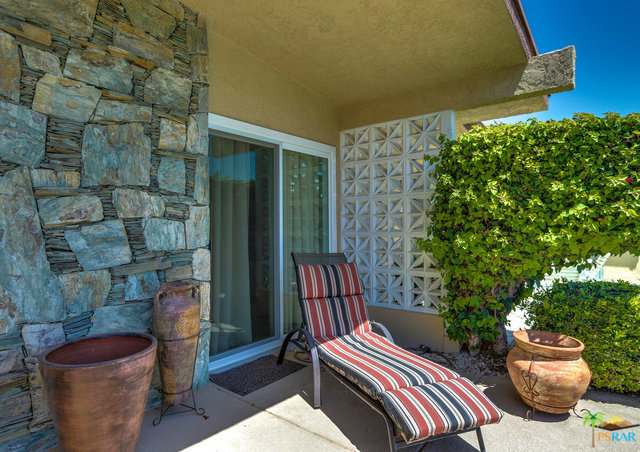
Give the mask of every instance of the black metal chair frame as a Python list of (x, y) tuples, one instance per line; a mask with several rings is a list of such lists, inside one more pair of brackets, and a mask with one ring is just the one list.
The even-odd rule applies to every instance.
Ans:
[[(355, 384), (328, 365), (323, 365), (319, 357), (315, 341), (304, 323), (302, 328), (294, 330), (288, 333), (284, 340), (279, 353), (277, 363), (282, 364), (288, 345), (291, 342), (299, 349), (309, 354), (312, 360), (314, 392), (314, 409), (321, 408), (321, 370), (325, 370), (356, 395), (371, 408), (384, 418), (387, 430), (390, 451), (395, 452), (400, 449), (420, 446), (419, 451), (430, 442), (467, 432), (475, 431), (476, 433), (481, 452), (486, 451), (480, 427), (473, 427), (468, 429), (432, 436), (425, 439), (408, 443), (398, 434), (395, 423), (378, 400), (373, 399)], [(322, 264), (326, 265), (344, 263), (348, 262), (344, 253), (291, 253), (295, 265), (305, 264), (318, 265)], [(379, 323), (369, 320), (371, 325), (380, 329), (386, 338), (393, 343), (393, 338), (385, 326)], [(300, 288), (299, 276), (296, 270), (296, 275), (298, 282), (298, 288)]]

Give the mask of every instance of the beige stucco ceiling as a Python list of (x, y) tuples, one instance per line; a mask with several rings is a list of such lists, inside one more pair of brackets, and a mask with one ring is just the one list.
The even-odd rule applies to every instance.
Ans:
[(321, 0), (183, 0), (187, 5), (205, 16), (214, 31), (241, 46), (308, 88), (318, 92), (337, 107), (360, 104), (405, 93), (427, 90), (459, 80), (464, 80), (526, 63), (527, 59), (505, 4), (504, 0), (459, 0)]

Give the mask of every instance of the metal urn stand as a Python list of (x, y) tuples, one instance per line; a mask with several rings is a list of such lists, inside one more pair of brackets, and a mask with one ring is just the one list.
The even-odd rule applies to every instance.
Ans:
[[(200, 330), (200, 307), (195, 299), (196, 289), (192, 283), (175, 282), (162, 285), (156, 292), (154, 300), (153, 315), (154, 334), (158, 341), (158, 362), (162, 386), (162, 403), (160, 415), (153, 422), (154, 427), (159, 425), (164, 416), (184, 413), (192, 411), (199, 415), (204, 415), (205, 411), (197, 406), (193, 388), (193, 381)], [(178, 405), (187, 409), (169, 412), (171, 408)], [(185, 403), (191, 398), (191, 405)]]

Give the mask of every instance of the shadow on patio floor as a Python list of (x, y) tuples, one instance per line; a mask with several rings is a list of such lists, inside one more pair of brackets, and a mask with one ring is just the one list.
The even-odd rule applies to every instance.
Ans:
[[(206, 409), (208, 420), (190, 413), (165, 418), (157, 428), (150, 424), (159, 412), (155, 409), (146, 414), (138, 447), (139, 452), (156, 452), (186, 450), (193, 451), (311, 451), (315, 452), (353, 450), (377, 452), (386, 450), (386, 431), (383, 419), (331, 376), (322, 372), (323, 406), (316, 410), (312, 408), (312, 370), (308, 367), (243, 397), (212, 385), (197, 393), (198, 404)], [(524, 420), (528, 408), (519, 398), (509, 379), (505, 377), (484, 377), (478, 382), (485, 392), (506, 413), (500, 424), (483, 427), (483, 434), (488, 451), (591, 450), (591, 431), (582, 425), (582, 420), (572, 415), (552, 415), (537, 412), (533, 421), (528, 422)], [(637, 422), (640, 418), (640, 407), (631, 406), (637, 399), (616, 394), (611, 398), (599, 394), (581, 400), (577, 407), (604, 412), (607, 416), (618, 415)], [(430, 443), (424, 450), (460, 452), (479, 450), (475, 433), (471, 432)], [(638, 443), (618, 443), (615, 450), (637, 450)], [(640, 437), (640, 429), (635, 429), (636, 437)], [(600, 448), (612, 445), (602, 444)]]

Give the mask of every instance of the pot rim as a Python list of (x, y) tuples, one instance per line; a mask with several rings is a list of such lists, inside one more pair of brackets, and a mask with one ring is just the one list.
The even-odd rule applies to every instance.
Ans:
[[(576, 338), (565, 334), (551, 332), (542, 330), (528, 329), (522, 329), (513, 332), (513, 336), (516, 344), (520, 343), (535, 348), (551, 352), (563, 352), (563, 354), (579, 354), (583, 351), (585, 347), (583, 342)], [(568, 347), (552, 346), (530, 341), (528, 338), (530, 332), (536, 333), (542, 333), (558, 337), (567, 337), (578, 342), (579, 345), (575, 347)]]
[[(39, 360), (41, 364), (51, 368), (70, 369), (75, 369), (90, 368), (121, 363), (149, 353), (157, 347), (157, 339), (150, 334), (134, 332), (117, 332), (113, 333), (108, 333), (84, 336), (57, 344), (47, 349), (39, 355)], [(89, 340), (107, 338), (116, 336), (133, 336), (142, 337), (151, 341), (150, 345), (139, 352), (124, 356), (120, 358), (92, 363), (82, 364), (64, 364), (51, 362), (46, 358), (49, 354), (58, 349), (73, 344)]]

